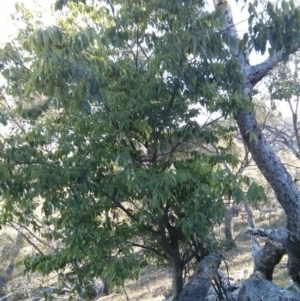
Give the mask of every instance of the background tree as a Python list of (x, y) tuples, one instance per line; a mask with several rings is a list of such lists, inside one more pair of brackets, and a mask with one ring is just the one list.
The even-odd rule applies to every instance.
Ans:
[(298, 112), (299, 102), (299, 77), (297, 72), (299, 63), (299, 54), (297, 53), (292, 55), (288, 64), (281, 64), (273, 70), (271, 74), (266, 79), (266, 85), (268, 86), (270, 93), (270, 98), (273, 103), (277, 102), (286, 103), (287, 111), (289, 111), (291, 116), (290, 119), (286, 117), (279, 118), (273, 115), (274, 124), (266, 124), (265, 129), (269, 134), (275, 147), (282, 151), (288, 150), (292, 152), (295, 157), (299, 160), (299, 151), (300, 149)]

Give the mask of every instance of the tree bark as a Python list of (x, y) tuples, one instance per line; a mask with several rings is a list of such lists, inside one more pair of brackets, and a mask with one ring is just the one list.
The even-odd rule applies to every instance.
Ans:
[[(182, 291), (183, 287), (183, 260), (181, 259), (179, 247), (179, 236), (178, 229), (175, 227), (170, 225), (167, 219), (168, 206), (166, 207), (164, 215), (159, 219), (158, 224), (158, 228), (161, 236), (158, 241), (161, 245), (163, 249), (165, 254), (169, 261), (172, 267), (172, 297), (175, 298)], [(166, 231), (166, 227), (168, 232), (168, 236), (167, 238)]]
[(109, 295), (110, 293), (110, 286), (106, 278), (107, 277), (103, 277), (101, 278), (102, 284), (102, 293), (105, 295)]
[(273, 274), (275, 266), (280, 262), (283, 256), (287, 252), (281, 247), (279, 247), (267, 241), (264, 247), (265, 248), (260, 249), (254, 258), (254, 272), (255, 276), (258, 272), (260, 278), (272, 281), (273, 277)]
[(228, 208), (226, 209), (225, 214), (225, 240), (226, 238), (225, 246), (227, 250), (229, 250), (237, 246), (236, 245), (234, 238), (233, 231), (233, 227), (232, 222), (233, 216), (238, 214), (240, 210), (235, 204), (233, 204)]
[(174, 256), (173, 260), (172, 261), (172, 296), (175, 297), (179, 295), (182, 292), (183, 288), (183, 266), (182, 261), (180, 258), (180, 256)]
[(289, 292), (282, 289), (271, 282), (266, 280), (260, 279), (251, 278), (244, 281), (243, 285), (239, 292), (238, 297), (238, 301), (296, 301), (300, 301), (300, 295), (298, 294)]
[(182, 291), (177, 297), (172, 300), (175, 301), (205, 301), (210, 287), (211, 286), (211, 282), (218, 270), (218, 268), (221, 262), (221, 257), (216, 254), (211, 254), (201, 261), (197, 267), (191, 279), (185, 286)]
[[(259, 169), (272, 187), (279, 202), (284, 209), (287, 216), (287, 235), (281, 239), (281, 243), (286, 250), (289, 258), (288, 265), (289, 274), (294, 281), (300, 286), (300, 280), (299, 276), (300, 266), (300, 193), (292, 178), (273, 150), (266, 141), (257, 122), (253, 112), (247, 109), (247, 103), (251, 102), (252, 94), (254, 86), (264, 78), (282, 59), (283, 50), (276, 52), (262, 63), (252, 67), (248, 62), (246, 53), (241, 52), (236, 46), (232, 46), (232, 50), (235, 55), (240, 66), (240, 70), (242, 78), (242, 83), (235, 88), (242, 93), (241, 100), (245, 105), (237, 108), (235, 117), (243, 139)], [(234, 41), (238, 39), (237, 31), (233, 22), (232, 13), (228, 1), (214, 0), (215, 9), (223, 9), (224, 17), (226, 21), (226, 29)], [(294, 52), (299, 49), (299, 45), (295, 44), (292, 50)]]

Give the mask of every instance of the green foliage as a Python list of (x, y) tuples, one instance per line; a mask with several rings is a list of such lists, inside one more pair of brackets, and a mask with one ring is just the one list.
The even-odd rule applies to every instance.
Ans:
[[(266, 199), (262, 188), (247, 178), (237, 178), (222, 169), (225, 163), (235, 169), (238, 161), (231, 151), (234, 128), (204, 119), (205, 113), (217, 112), (225, 119), (236, 112), (236, 108), (241, 106), (241, 94), (236, 88), (241, 81), (238, 65), (228, 46), (232, 42), (226, 34), (219, 31), (223, 24), (220, 12), (209, 13), (205, 11), (204, 1), (146, 1), (125, 0), (89, 5), (82, 1), (57, 1), (55, 8), (59, 10), (68, 2), (64, 16), (55, 26), (43, 28), (24, 7), (19, 7), (18, 13), (25, 24), (17, 38), (0, 49), (1, 71), (6, 83), (0, 93), (14, 105), (0, 113), (1, 123), (16, 124), (0, 142), (0, 193), (2, 200), (1, 225), (14, 219), (39, 231), (36, 215), (41, 216), (43, 224), (52, 230), (45, 234), (45, 239), (62, 241), (62, 247), (55, 253), (33, 256), (25, 260), (25, 268), (47, 274), (53, 271), (61, 273), (63, 279), (75, 281), (78, 289), (84, 285), (89, 285), (92, 277), (105, 277), (109, 282), (122, 286), (126, 278), (136, 278), (140, 268), (152, 260), (172, 262), (172, 257), (177, 251), (183, 265), (191, 258), (204, 255), (209, 248), (209, 235), (214, 225), (221, 222), (224, 215), (223, 199), (259, 201)], [(292, 3), (282, 2), (282, 9), (269, 3), (266, 9), (267, 21), (255, 12), (257, 3), (249, 3), (249, 31), (239, 43), (239, 50), (249, 52), (253, 49), (264, 53), (272, 35), (271, 52), (286, 46), (286, 56), (292, 48), (290, 37), (300, 30), (298, 22), (292, 22), (298, 13)], [(210, 145), (217, 146), (217, 154), (211, 150)]]
[(298, 77), (299, 56), (300, 55), (296, 54), (291, 57), (289, 64), (281, 64), (273, 74), (272, 73), (272, 77), (273, 78), (269, 77), (267, 82), (272, 101), (273, 100), (283, 100), (289, 102), (295, 97), (299, 97), (300, 93), (300, 87)]
[(269, 45), (268, 51), (271, 56), (276, 52), (283, 50), (282, 57), (284, 61), (287, 61), (294, 47), (299, 43), (300, 21), (300, 12), (299, 7), (296, 7), (294, 2), (285, 0), (281, 1), (277, 1), (277, 3), (267, 2), (264, 5), (264, 10), (258, 14), (257, 9), (258, 1), (251, 2), (248, 9), (250, 16), (249, 21), (248, 19), (250, 38), (248, 41), (248, 46), (250, 51), (253, 49), (264, 54)]
[(81, 3), (86, 4), (86, 1), (84, 0), (57, 0), (54, 5), (54, 9), (57, 10), (62, 10), (68, 3), (68, 2), (72, 3), (70, 2)]

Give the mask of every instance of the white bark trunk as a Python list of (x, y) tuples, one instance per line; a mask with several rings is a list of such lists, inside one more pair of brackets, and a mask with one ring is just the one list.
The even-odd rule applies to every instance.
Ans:
[(238, 216), (236, 215), (240, 212), (240, 208), (235, 205), (236, 204), (231, 204), (229, 208), (226, 208), (225, 213), (225, 246), (227, 250), (229, 250), (237, 246), (236, 245), (234, 238), (233, 229), (232, 219), (233, 221), (233, 215)]
[[(290, 276), (300, 286), (299, 270), (300, 272), (300, 193), (292, 178), (273, 150), (268, 144), (264, 138), (253, 113), (244, 106), (237, 109), (236, 118), (243, 139), (258, 167), (273, 189), (276, 195), (277, 199), (284, 209), (287, 216), (287, 225), (288, 235), (282, 237), (281, 243), (288, 253), (289, 259), (288, 267)], [(236, 89), (242, 91), (242, 101), (246, 102), (251, 102), (252, 93), (254, 86), (276, 66), (281, 60), (283, 50), (274, 54), (262, 63), (254, 66), (250, 66), (245, 53), (241, 53), (238, 49), (232, 47), (232, 51), (236, 56), (239, 63), (242, 77), (242, 83)], [(218, 0), (214, 0), (215, 9), (223, 9), (224, 17), (227, 23), (226, 28), (233, 39), (237, 39), (237, 33), (233, 22), (232, 13), (227, 1)], [(295, 44), (293, 51), (299, 50), (299, 46)], [(254, 133), (256, 139), (251, 139)]]
[[(247, 214), (248, 226), (255, 230), (256, 227), (253, 218), (252, 210), (251, 209), (247, 202), (243, 202), (245, 210)], [(255, 257), (258, 253), (260, 250), (260, 243), (258, 238), (253, 236), (252, 237), (252, 255), (255, 260)]]

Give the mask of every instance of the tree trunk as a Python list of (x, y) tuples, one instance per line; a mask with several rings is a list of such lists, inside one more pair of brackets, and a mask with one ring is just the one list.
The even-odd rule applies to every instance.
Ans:
[(257, 254), (254, 258), (254, 275), (260, 274), (258, 276), (258, 277), (264, 279), (272, 281), (273, 277), (273, 274), (275, 266), (280, 262), (283, 256), (286, 252), (282, 247), (278, 247), (271, 243), (267, 241), (265, 245)]
[(110, 286), (106, 278), (104, 277), (101, 278), (102, 284), (102, 293), (105, 295), (109, 295), (110, 293)]
[[(161, 217), (158, 222), (158, 228), (160, 232), (161, 236), (159, 240), (158, 240), (162, 247), (172, 267), (172, 297), (175, 298), (182, 291), (183, 287), (183, 281), (182, 277), (183, 267), (183, 260), (181, 259), (179, 247), (179, 236), (178, 229), (175, 227), (170, 225), (167, 219), (168, 206), (166, 207), (164, 216)], [(166, 231), (166, 227), (168, 232), (168, 236), (167, 238)]]
[(210, 287), (211, 287), (211, 282), (217, 272), (219, 266), (221, 262), (221, 257), (216, 254), (211, 254), (201, 261), (197, 267), (192, 277), (189, 281), (185, 286), (182, 291), (173, 301), (205, 301)]
[[(255, 228), (256, 228), (253, 218), (252, 210), (251, 209), (249, 205), (246, 201), (243, 202), (245, 210), (247, 214), (247, 216), (248, 226), (254, 229)], [(258, 238), (252, 236), (251, 238), (252, 242), (252, 255), (254, 260), (260, 250), (260, 243)]]
[(183, 287), (183, 274), (182, 276), (183, 270), (183, 266), (182, 261), (180, 258), (180, 256), (174, 256), (174, 258), (171, 263), (172, 265), (172, 297), (174, 298), (179, 295), (182, 291)]
[[(243, 139), (259, 169), (272, 187), (279, 202), (284, 209), (287, 216), (287, 229), (285, 237), (281, 235), (277, 240), (281, 243), (286, 250), (289, 258), (288, 265), (289, 274), (294, 281), (300, 286), (300, 278), (299, 278), (300, 264), (300, 193), (292, 178), (273, 150), (268, 144), (263, 136), (260, 128), (258, 125), (253, 112), (246, 108), (251, 100), (254, 86), (264, 78), (282, 59), (283, 49), (279, 52), (276, 52), (262, 63), (251, 67), (247, 59), (247, 54), (239, 50), (235, 43), (232, 43), (232, 50), (238, 60), (242, 77), (242, 82), (236, 86), (237, 90), (242, 92), (241, 96), (241, 100), (244, 104), (237, 108), (235, 117)], [(232, 13), (228, 1), (214, 0), (215, 9), (221, 9), (224, 15), (226, 22), (226, 29), (233, 40), (238, 40), (237, 32), (233, 22)], [(299, 45), (295, 45), (292, 50), (294, 52), (299, 49)]]
[(240, 210), (240, 208), (234, 204), (233, 204), (228, 208), (226, 209), (225, 214), (225, 240), (226, 238), (225, 247), (228, 251), (229, 250), (237, 246), (236, 245), (234, 238), (233, 231), (233, 227), (232, 222), (233, 216), (238, 214)]
[(238, 297), (238, 301), (296, 301), (300, 301), (300, 295), (298, 294), (289, 292), (282, 289), (271, 282), (266, 280), (260, 279), (250, 278), (244, 282), (242, 287), (239, 292)]

